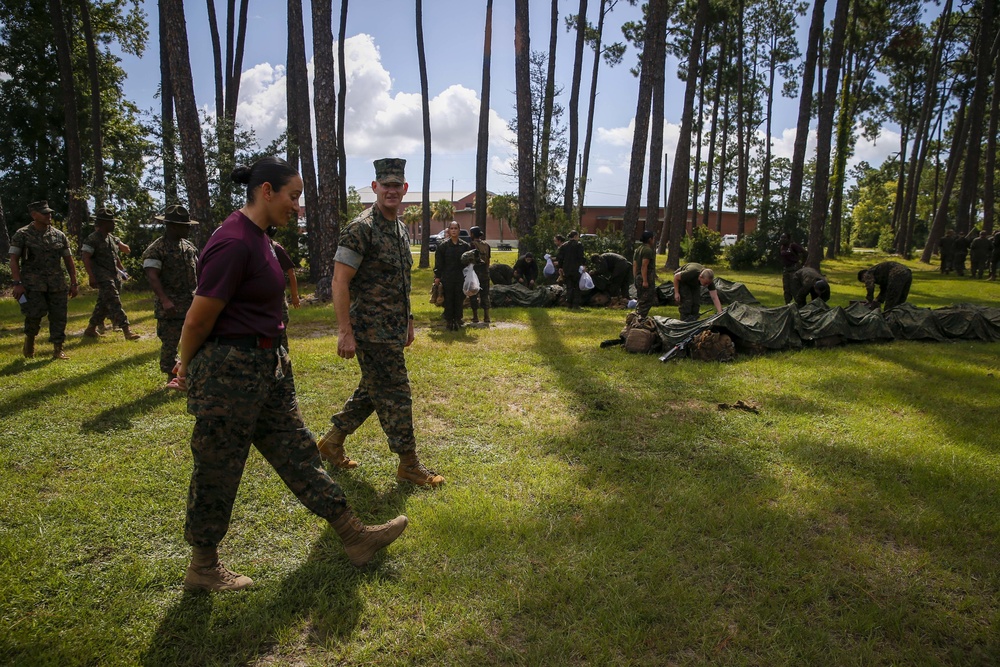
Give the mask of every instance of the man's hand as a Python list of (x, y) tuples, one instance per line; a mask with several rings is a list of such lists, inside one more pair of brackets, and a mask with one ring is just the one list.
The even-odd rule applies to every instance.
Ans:
[(78, 285), (74, 283), (70, 285), (69, 290), (69, 294), (70, 298), (75, 298), (78, 294)]
[(291, 301), (292, 305), (296, 309), (300, 307), (300, 300), (297, 294), (296, 295), (292, 295)]
[(13, 296), (15, 300), (19, 300), (26, 292), (26, 289), (21, 285), (15, 285), (13, 288)]
[(171, 317), (175, 316), (177, 313), (176, 305), (168, 298), (162, 299), (162, 306), (165, 312), (165, 314)]
[(351, 359), (355, 356), (356, 350), (356, 342), (352, 331), (348, 331), (339, 333), (338, 338), (337, 352), (339, 357), (346, 359)]
[(98, 283), (94, 277), (93, 276), (89, 276), (88, 281), (89, 286), (92, 288), (98, 288)]
[(680, 297), (679, 293), (675, 289), (674, 295), (674, 299), (675, 303), (679, 305), (681, 300)]
[(414, 332), (414, 320), (410, 319), (408, 324), (408, 328), (407, 337), (404, 347), (409, 347), (413, 343), (415, 335)]

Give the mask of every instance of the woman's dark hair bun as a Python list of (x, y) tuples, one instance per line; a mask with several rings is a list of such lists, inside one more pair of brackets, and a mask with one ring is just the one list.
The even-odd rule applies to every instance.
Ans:
[(250, 184), (251, 176), (252, 171), (250, 167), (244, 166), (238, 166), (231, 172), (231, 179), (234, 183), (243, 184)]

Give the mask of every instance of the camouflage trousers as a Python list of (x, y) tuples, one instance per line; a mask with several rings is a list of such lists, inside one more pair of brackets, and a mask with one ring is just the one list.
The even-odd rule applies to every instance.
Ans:
[(474, 309), (480, 308), (489, 309), (491, 306), (489, 295), (490, 291), (490, 281), (489, 272), (485, 265), (475, 265), (474, 270), (480, 283), (480, 292), (470, 297), (470, 306)]
[(177, 361), (177, 355), (184, 319), (164, 319), (157, 319), (157, 328), (156, 333), (161, 342), (161, 347), (159, 365), (162, 372), (171, 374)]
[(904, 267), (897, 267), (889, 272), (886, 284), (884, 291), (880, 292), (879, 297), (883, 304), (885, 310), (892, 308), (905, 302), (908, 296), (912, 281), (912, 272)]
[(350, 434), (362, 425), (373, 412), (377, 414), (382, 428), (387, 437), (390, 450), (398, 454), (415, 450), (416, 445), (413, 426), (411, 389), (405, 364), (404, 347), (398, 344), (379, 344), (357, 341), (357, 357), (361, 371), (361, 379), (359, 385), (342, 410), (331, 418), (331, 423), (341, 431)]
[(646, 317), (652, 308), (659, 304), (657, 289), (655, 282), (651, 283), (648, 288), (642, 288), (642, 279), (639, 275), (635, 277), (634, 282), (637, 294), (637, 300), (636, 313), (641, 317)]
[(324, 470), (313, 434), (305, 427), (297, 401), (291, 363), (283, 348), (264, 350), (206, 343), (188, 365), (188, 412), (197, 417), (190, 444), (194, 461), (187, 505), (185, 540), (194, 547), (216, 547), (228, 531), (233, 506), (251, 444), (257, 448), (303, 505), (322, 518), (333, 521), (347, 509), (346, 497), (340, 487)]
[(681, 283), (678, 291), (680, 295), (679, 312), (679, 319), (686, 322), (693, 322), (698, 320), (700, 315), (700, 310), (701, 286), (699, 282), (694, 285), (688, 285)]
[(120, 328), (130, 326), (128, 318), (123, 309), (120, 296), (121, 283), (117, 280), (105, 280), (98, 283), (99, 294), (92, 315), (89, 321), (89, 326), (95, 327), (104, 323), (105, 318), (110, 318), (113, 324)]
[(25, 295), (26, 303), (19, 305), (25, 318), (24, 329), (25, 336), (36, 337), (40, 331), (42, 318), (47, 316), (49, 321), (49, 341), (54, 344), (62, 344), (65, 340), (65, 333), (67, 322), (68, 292), (64, 289), (56, 291), (27, 291)]
[(784, 268), (782, 272), (783, 300), (785, 304), (791, 303), (795, 296), (795, 290), (793, 286), (793, 277), (798, 269), (798, 265), (792, 265), (794, 266)]

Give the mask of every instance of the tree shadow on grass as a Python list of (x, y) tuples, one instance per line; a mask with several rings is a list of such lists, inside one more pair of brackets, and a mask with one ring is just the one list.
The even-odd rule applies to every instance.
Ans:
[(86, 385), (98, 377), (104, 375), (118, 373), (130, 367), (146, 363), (159, 356), (159, 351), (155, 350), (122, 358), (106, 365), (101, 366), (87, 373), (66, 378), (46, 385), (42, 387), (21, 392), (8, 397), (0, 403), (0, 413), (7, 414), (14, 414), (31, 409), (44, 401), (75, 388)]
[(127, 403), (109, 407), (81, 424), (81, 428), (84, 432), (105, 433), (115, 430), (132, 428), (133, 420), (136, 416), (147, 415), (160, 406), (170, 402), (187, 398), (185, 393), (161, 387)]

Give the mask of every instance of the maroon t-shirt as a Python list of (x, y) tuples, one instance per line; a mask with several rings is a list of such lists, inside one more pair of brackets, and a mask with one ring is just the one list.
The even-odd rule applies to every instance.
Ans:
[(268, 236), (240, 211), (234, 211), (213, 234), (204, 248), (200, 258), (200, 272), (196, 295), (221, 299), (226, 303), (213, 328), (210, 336), (248, 336), (277, 337), (284, 328), (282, 321), (282, 309), (285, 287), (285, 277)]
[(287, 252), (279, 242), (273, 242), (275, 252), (282, 270), (286, 274), (289, 269), (294, 269), (295, 265)]

